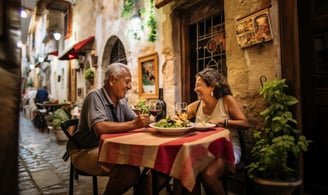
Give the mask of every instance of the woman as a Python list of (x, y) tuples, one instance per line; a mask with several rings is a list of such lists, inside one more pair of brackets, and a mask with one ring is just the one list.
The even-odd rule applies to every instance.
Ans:
[[(196, 75), (196, 81), (194, 90), (198, 96), (198, 100), (188, 105), (188, 119), (195, 118), (196, 123), (206, 122), (215, 124), (218, 126), (223, 126), (230, 130), (231, 134), (231, 140), (233, 145), (235, 160), (235, 165), (240, 161), (241, 153), (240, 145), (236, 128), (248, 128), (249, 126), (248, 122), (245, 116), (234, 97), (233, 97), (229, 86), (224, 76), (214, 69), (210, 68), (207, 68)], [(227, 162), (220, 158), (215, 158), (199, 175), (199, 179), (203, 186), (207, 194), (224, 195), (226, 194), (222, 182), (222, 178), (227, 172)], [(188, 192), (186, 189), (182, 189), (180, 184), (176, 182), (175, 194), (192, 194), (200, 192), (200, 187), (198, 184), (192, 192)]]

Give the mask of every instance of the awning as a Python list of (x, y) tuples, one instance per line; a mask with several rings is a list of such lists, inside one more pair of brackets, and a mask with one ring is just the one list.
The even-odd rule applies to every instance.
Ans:
[(78, 55), (84, 55), (85, 50), (90, 49), (91, 49), (91, 42), (92, 44), (95, 38), (92, 36), (75, 44), (68, 49), (62, 54), (60, 55), (59, 60), (65, 60), (78, 59)]
[(56, 50), (57, 51), (48, 52), (47, 55), (59, 56), (58, 55), (58, 51)]

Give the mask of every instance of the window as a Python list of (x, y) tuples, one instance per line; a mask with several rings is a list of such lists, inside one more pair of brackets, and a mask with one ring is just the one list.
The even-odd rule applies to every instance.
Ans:
[(195, 24), (196, 32), (196, 58), (197, 56), (196, 63), (197, 61), (196, 68), (196, 72), (200, 71), (207, 67), (211, 67), (217, 70), (226, 76), (227, 75), (226, 62), (226, 52), (225, 29), (224, 16), (223, 12), (219, 13), (219, 14), (204, 20), (200, 21)]

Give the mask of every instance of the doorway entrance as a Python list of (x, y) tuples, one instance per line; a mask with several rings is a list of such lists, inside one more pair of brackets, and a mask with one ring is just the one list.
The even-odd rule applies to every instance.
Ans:
[(326, 122), (328, 114), (328, 0), (314, 0), (310, 1), (306, 0), (301, 0), (299, 4), (299, 9), (300, 55), (301, 88), (302, 106), (302, 116), (303, 132), (309, 139), (313, 140), (309, 148), (309, 151), (304, 154), (304, 191), (313, 194), (328, 194), (328, 187), (326, 183), (327, 179), (328, 171), (325, 167), (325, 155), (328, 148), (328, 144), (327, 140), (328, 136), (328, 123)]

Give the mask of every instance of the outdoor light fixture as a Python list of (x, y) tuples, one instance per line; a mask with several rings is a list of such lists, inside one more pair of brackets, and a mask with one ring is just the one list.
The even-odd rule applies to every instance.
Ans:
[(45, 58), (43, 56), (39, 56), (38, 59), (39, 62), (43, 62)]
[(131, 34), (134, 39), (139, 40), (141, 39), (142, 29), (142, 24), (141, 19), (138, 13), (135, 10), (135, 14), (131, 17), (131, 19), (129, 23), (128, 33)]
[(54, 39), (58, 41), (58, 39), (59, 41), (61, 37), (61, 33), (55, 32), (53, 34)]
[(27, 18), (29, 13), (29, 11), (25, 10), (27, 9), (21, 8), (20, 11), (20, 16), (23, 18)]
[(17, 42), (16, 45), (18, 48), (21, 48), (23, 44), (21, 40)]

